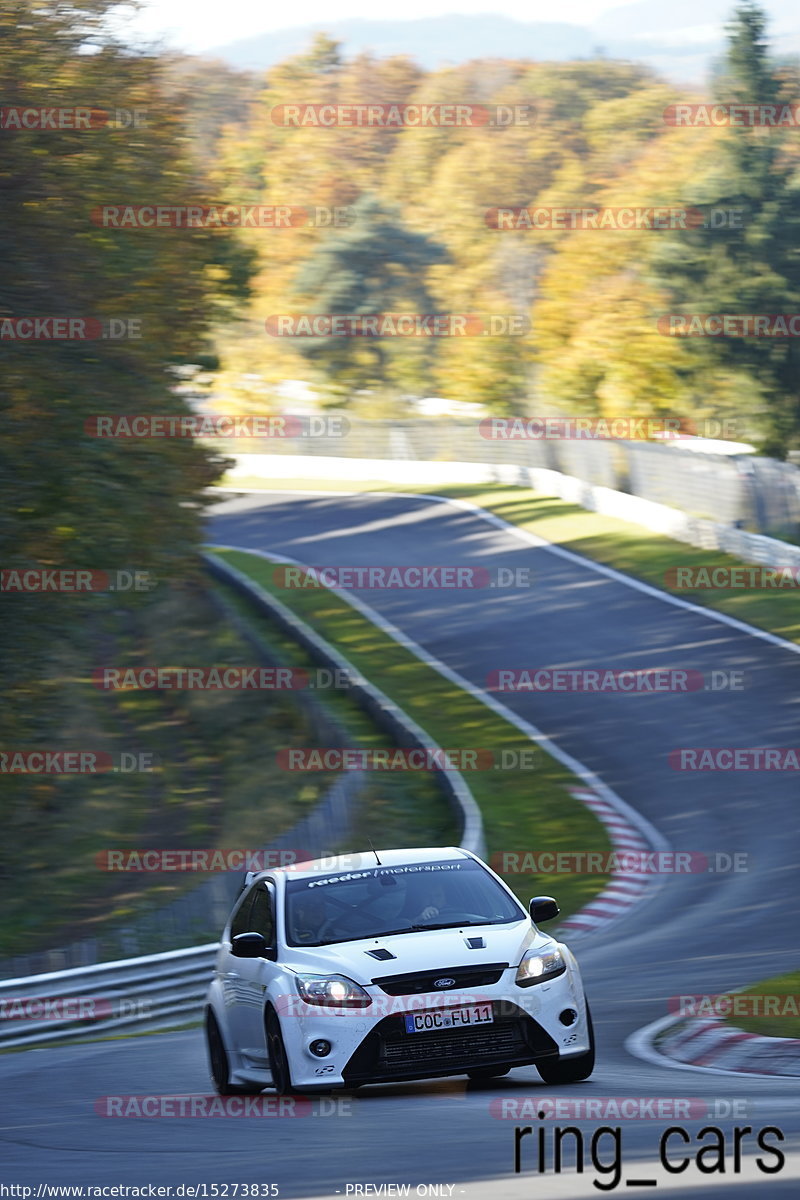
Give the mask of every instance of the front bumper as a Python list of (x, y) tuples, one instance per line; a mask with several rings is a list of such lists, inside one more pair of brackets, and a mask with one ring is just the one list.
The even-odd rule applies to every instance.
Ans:
[[(585, 1053), (589, 1047), (585, 1002), (579, 974), (571, 961), (562, 976), (523, 989), (515, 983), (516, 967), (507, 968), (493, 985), (420, 995), (389, 996), (376, 984), (366, 989), (374, 1001), (370, 1008), (358, 1010), (327, 1009), (303, 1003), (280, 1022), (296, 1088), (345, 1087), (370, 1082), (387, 1082), (453, 1075), (491, 1067), (531, 1065), (543, 1059)], [(430, 1011), (480, 1004), (492, 1004), (493, 1022), (410, 1034), (405, 1031), (404, 1013)], [(330, 1052), (322, 1058), (312, 1055), (309, 1045), (320, 1038), (330, 1043)], [(569, 1012), (577, 1014), (568, 1026), (560, 1016)]]
[(344, 1067), (342, 1075), (346, 1085), (380, 1081), (397, 1081), (464, 1073), (469, 1070), (498, 1066), (524, 1066), (543, 1058), (558, 1055), (559, 1047), (536, 1021), (510, 1001), (493, 1003), (493, 1023), (469, 1028), (446, 1029), (408, 1035), (402, 1014), (386, 1017), (365, 1037)]

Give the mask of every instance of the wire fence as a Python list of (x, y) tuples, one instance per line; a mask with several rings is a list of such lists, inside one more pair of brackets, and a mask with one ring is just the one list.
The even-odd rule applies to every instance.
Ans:
[[(416, 461), (488, 464), (550, 469), (595, 485), (627, 493), (678, 509), (690, 515), (758, 533), (795, 540), (800, 538), (800, 469), (797, 465), (746, 453), (732, 455), (691, 451), (674, 444), (603, 438), (489, 437), (485, 423), (434, 419), (366, 420), (338, 414), (343, 420), (343, 435), (294, 436), (236, 440), (235, 453), (366, 459), (400, 462)], [(219, 449), (226, 454), (234, 449), (231, 442), (219, 441)]]

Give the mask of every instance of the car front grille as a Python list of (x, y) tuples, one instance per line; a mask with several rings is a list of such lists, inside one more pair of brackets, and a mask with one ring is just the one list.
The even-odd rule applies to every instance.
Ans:
[[(417, 972), (373, 978), (372, 982), (387, 994), (393, 996), (413, 995), (446, 990), (491, 986), (499, 981), (503, 973), (508, 967), (508, 963), (493, 963), (467, 967), (441, 968), (434, 971)], [(454, 983), (448, 984), (446, 988), (437, 987), (436, 982), (444, 978), (452, 979)]]
[(500, 1057), (512, 1059), (524, 1054), (527, 1048), (522, 1032), (517, 1025), (510, 1023), (498, 1028), (491, 1026), (477, 1027), (473, 1030), (446, 1030), (438, 1032), (403, 1035), (395, 1039), (384, 1039), (382, 1050), (382, 1064), (390, 1069), (426, 1063), (433, 1065), (465, 1060), (476, 1061), (489, 1058), (496, 1062)]
[(469, 1070), (492, 1065), (524, 1065), (558, 1053), (557, 1045), (541, 1026), (515, 1005), (503, 1002), (493, 1004), (494, 1022), (488, 1025), (407, 1034), (402, 1013), (385, 1018), (368, 1034), (344, 1068), (343, 1077), (349, 1083), (429, 1077), (439, 1075), (464, 1073)]

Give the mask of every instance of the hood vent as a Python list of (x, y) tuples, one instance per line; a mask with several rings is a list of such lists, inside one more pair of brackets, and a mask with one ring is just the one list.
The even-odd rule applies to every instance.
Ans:
[(485, 939), (481, 936), (465, 937), (465, 943), (469, 949), (481, 949), (485, 948)]
[(377, 960), (384, 961), (395, 959), (397, 957), (385, 948), (382, 948), (374, 950), (366, 951), (365, 953)]

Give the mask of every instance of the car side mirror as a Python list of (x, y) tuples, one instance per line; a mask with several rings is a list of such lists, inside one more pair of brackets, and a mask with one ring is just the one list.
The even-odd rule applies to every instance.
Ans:
[(535, 924), (551, 920), (559, 915), (560, 910), (557, 903), (554, 898), (545, 896), (539, 896), (531, 899), (529, 905), (529, 910), (531, 918)]
[(247, 958), (274, 958), (274, 953), (267, 944), (266, 940), (262, 934), (255, 932), (247, 932), (235, 936), (232, 941), (231, 953), (236, 957)]

